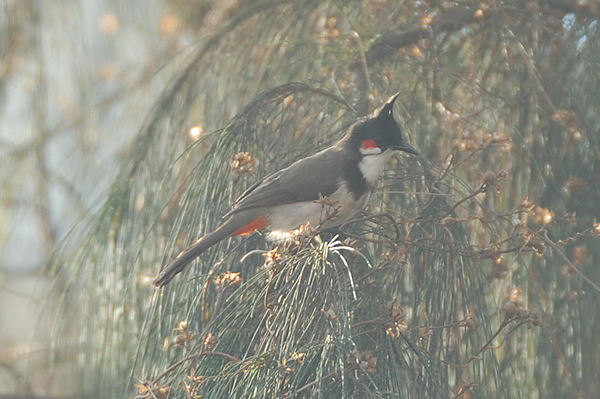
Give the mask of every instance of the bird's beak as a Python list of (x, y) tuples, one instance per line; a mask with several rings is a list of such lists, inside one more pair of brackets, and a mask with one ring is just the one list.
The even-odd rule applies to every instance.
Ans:
[(402, 142), (400, 145), (394, 147), (395, 150), (397, 150), (409, 153), (415, 155), (419, 156), (420, 155), (418, 151), (413, 147), (407, 143), (403, 141)]

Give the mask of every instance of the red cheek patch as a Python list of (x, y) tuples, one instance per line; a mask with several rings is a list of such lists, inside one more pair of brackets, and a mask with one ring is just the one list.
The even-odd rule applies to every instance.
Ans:
[(263, 229), (267, 224), (267, 220), (266, 216), (261, 216), (250, 223), (241, 228), (229, 236), (231, 236), (231, 237), (239, 235), (244, 235), (253, 233), (255, 231)]
[(362, 147), (364, 149), (369, 149), (376, 148), (378, 147), (374, 140), (372, 139), (368, 139), (364, 141), (363, 140)]

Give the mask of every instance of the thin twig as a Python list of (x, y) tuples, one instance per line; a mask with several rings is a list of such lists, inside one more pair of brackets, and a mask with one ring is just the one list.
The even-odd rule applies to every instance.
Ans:
[(209, 351), (203, 351), (200, 353), (195, 354), (187, 357), (175, 363), (169, 367), (162, 373), (154, 379), (153, 384), (157, 384), (161, 379), (170, 373), (177, 368), (182, 364), (188, 361), (193, 360), (200, 358), (204, 356), (216, 356), (223, 357), (235, 362), (240, 362), (241, 360), (233, 356), (223, 352)]

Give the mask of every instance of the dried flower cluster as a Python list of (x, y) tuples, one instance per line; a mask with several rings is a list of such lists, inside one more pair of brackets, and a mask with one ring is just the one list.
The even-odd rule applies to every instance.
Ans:
[(184, 346), (188, 352), (191, 350), (191, 346), (192, 342), (197, 335), (198, 334), (192, 333), (188, 330), (188, 324), (186, 320), (179, 322), (179, 326), (173, 330), (178, 333), (173, 340), (175, 347)]
[(501, 187), (500, 183), (506, 180), (508, 174), (505, 170), (501, 170), (495, 173), (488, 171), (483, 174), (483, 179), (482, 192), (486, 192), (488, 187), (494, 187), (497, 193), (501, 192), (500, 191)]
[(540, 326), (542, 323), (541, 317), (537, 309), (529, 310), (524, 307), (524, 300), (522, 295), (522, 291), (518, 288), (513, 288), (509, 293), (506, 304), (503, 309), (506, 319), (505, 323), (512, 321), (526, 322), (531, 324), (529, 326)]
[(197, 376), (196, 375), (195, 369), (192, 369), (191, 373), (185, 377), (185, 379), (183, 382), (183, 388), (186, 394), (186, 398), (191, 399), (199, 399), (202, 395), (199, 394), (199, 390), (206, 381), (205, 377), (201, 375)]
[(459, 326), (466, 328), (467, 330), (472, 329), (476, 326), (478, 321), (475, 315), (471, 312), (469, 312), (459, 324)]
[(347, 356), (347, 363), (350, 371), (355, 371), (360, 370), (364, 371), (368, 374), (373, 374), (376, 370), (377, 357), (373, 355), (370, 351), (366, 351), (360, 352), (355, 349)]
[(240, 276), (240, 272), (232, 272), (228, 271), (216, 277), (215, 281), (220, 290), (224, 291), (229, 288), (235, 285), (239, 284), (244, 280)]
[(321, 311), (327, 320), (336, 320), (338, 317), (336, 312), (332, 309), (328, 309), (322, 308)]
[(317, 21), (317, 28), (320, 32), (319, 42), (323, 44), (331, 43), (337, 39), (341, 36), (341, 31), (336, 27), (338, 24), (337, 18), (333, 16), (328, 17), (323, 15)]
[(263, 266), (265, 268), (271, 268), (275, 266), (280, 260), (282, 256), (282, 254), (277, 250), (279, 249), (275, 248), (265, 253), (262, 254), (265, 259)]
[(290, 250), (296, 248), (303, 248), (307, 246), (315, 237), (318, 233), (318, 229), (313, 229), (309, 221), (306, 225), (301, 226), (297, 229), (291, 232), (292, 234), (291, 239), (288, 243)]
[(300, 353), (295, 352), (291, 353), (289, 358), (283, 358), (279, 363), (280, 368), (287, 374), (293, 373), (297, 368), (299, 366), (304, 363), (305, 353)]
[(401, 307), (392, 302), (388, 309), (389, 320), (386, 327), (386, 330), (390, 336), (395, 337), (399, 335), (406, 330), (405, 316), (404, 311)]
[(139, 380), (138, 379), (139, 383), (133, 385), (138, 389), (138, 394), (133, 399), (166, 399), (169, 392), (169, 388), (155, 384), (150, 381), (146, 380)]
[(230, 166), (232, 170), (235, 174), (234, 181), (237, 181), (242, 175), (247, 174), (251, 176), (255, 176), (255, 165), (258, 160), (248, 152), (240, 152), (235, 154), (230, 162)]

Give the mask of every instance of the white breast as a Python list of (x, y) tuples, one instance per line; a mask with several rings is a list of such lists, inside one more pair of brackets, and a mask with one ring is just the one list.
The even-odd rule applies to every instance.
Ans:
[(384, 153), (363, 156), (363, 157), (359, 164), (359, 167), (369, 186), (374, 187), (377, 185), (379, 177), (383, 171), (385, 164), (390, 158), (393, 154), (393, 151), (389, 150), (382, 152)]
[(309, 222), (314, 227), (321, 225), (322, 230), (337, 226), (351, 219), (361, 210), (365, 207), (369, 200), (371, 194), (370, 190), (356, 202), (344, 183), (342, 184), (339, 189), (330, 196), (331, 201), (338, 201), (340, 207), (335, 219), (331, 220), (327, 219), (328, 207), (316, 202), (301, 202), (277, 206), (272, 211), (269, 216), (271, 234), (270, 235), (272, 239), (281, 239), (288, 235), (292, 231)]

